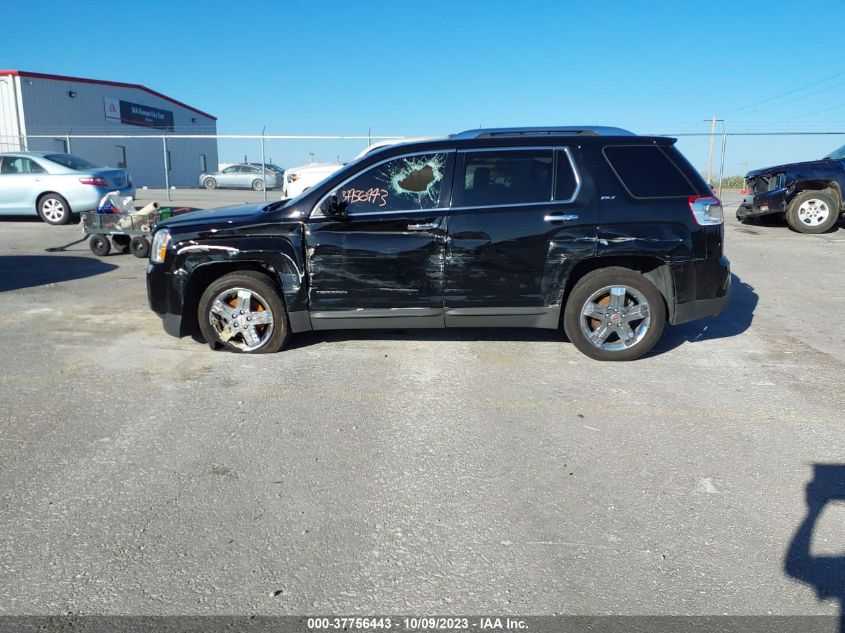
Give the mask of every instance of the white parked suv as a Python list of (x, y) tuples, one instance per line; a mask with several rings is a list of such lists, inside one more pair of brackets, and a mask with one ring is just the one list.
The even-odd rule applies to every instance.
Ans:
[(295, 197), (335, 172), (343, 166), (343, 164), (333, 163), (313, 163), (305, 165), (289, 168), (285, 172), (282, 199)]
[[(284, 181), (282, 199), (292, 198), (297, 196), (337, 171), (346, 164), (340, 163), (312, 163), (290, 168), (284, 171)], [(409, 137), (404, 138), (384, 140), (370, 145), (355, 156), (354, 161), (377, 149), (390, 145), (430, 140), (435, 137)]]

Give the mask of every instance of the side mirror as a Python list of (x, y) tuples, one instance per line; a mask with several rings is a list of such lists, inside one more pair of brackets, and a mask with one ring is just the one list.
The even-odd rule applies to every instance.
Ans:
[(347, 209), (348, 207), (348, 203), (338, 199), (337, 194), (332, 194), (328, 200), (324, 214), (329, 217), (342, 220), (348, 217)]

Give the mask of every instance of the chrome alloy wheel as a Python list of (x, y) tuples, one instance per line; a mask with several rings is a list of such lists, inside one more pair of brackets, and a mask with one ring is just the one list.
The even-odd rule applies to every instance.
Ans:
[(209, 322), (216, 332), (220, 340), (244, 352), (253, 351), (263, 346), (271, 337), (274, 327), (274, 317), (268, 302), (260, 295), (254, 291), (239, 287), (225, 290), (216, 297), (208, 314)]
[(45, 199), (41, 206), (41, 210), (44, 217), (49, 221), (54, 223), (61, 221), (65, 213), (65, 208), (61, 201), (55, 198), (52, 197)]
[(806, 225), (815, 227), (820, 225), (827, 221), (830, 215), (830, 209), (828, 205), (825, 201), (816, 198), (812, 198), (805, 201), (799, 206), (798, 213), (798, 217), (799, 221)]
[(602, 350), (617, 351), (631, 348), (642, 340), (648, 331), (651, 324), (650, 307), (644, 296), (636, 290), (627, 286), (615, 285), (602, 288), (592, 294), (582, 307), (581, 314), (581, 330), (592, 345)]

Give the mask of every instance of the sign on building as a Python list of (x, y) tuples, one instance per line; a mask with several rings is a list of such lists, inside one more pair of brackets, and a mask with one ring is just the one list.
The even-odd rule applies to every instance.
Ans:
[(104, 97), (105, 115), (106, 119), (118, 121), (125, 124), (162, 129), (170, 131), (174, 130), (174, 119), (173, 112), (139, 104), (129, 102), (109, 97)]

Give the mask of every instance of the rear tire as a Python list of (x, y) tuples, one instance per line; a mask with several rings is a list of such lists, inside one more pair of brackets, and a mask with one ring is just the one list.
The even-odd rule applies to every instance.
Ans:
[(150, 242), (146, 237), (140, 236), (132, 238), (129, 244), (129, 250), (136, 258), (148, 258), (150, 251)]
[(837, 222), (840, 215), (840, 210), (837, 196), (825, 191), (808, 190), (798, 193), (789, 204), (786, 214), (787, 223), (792, 230), (807, 234), (818, 234), (828, 232)]
[(197, 318), (203, 336), (213, 348), (222, 347), (229, 351), (240, 353), (271, 353), (281, 350), (289, 339), (289, 326), (283, 299), (277, 287), (267, 275), (252, 271), (240, 271), (225, 275), (211, 283), (204, 292), (199, 302)]
[(110, 243), (106, 236), (101, 234), (95, 234), (90, 238), (89, 243), (90, 250), (97, 256), (104, 257), (109, 254), (111, 247)]
[(50, 193), (40, 197), (37, 202), (37, 211), (42, 220), (51, 225), (63, 225), (68, 223), (72, 217), (72, 211), (67, 201), (60, 194)]
[(623, 267), (607, 267), (590, 272), (578, 281), (568, 297), (564, 313), (564, 329), (569, 340), (583, 353), (592, 359), (606, 361), (625, 361), (637, 359), (649, 352), (662, 335), (666, 320), (666, 309), (663, 297), (658, 289), (640, 273)]

